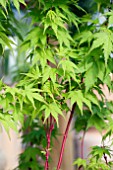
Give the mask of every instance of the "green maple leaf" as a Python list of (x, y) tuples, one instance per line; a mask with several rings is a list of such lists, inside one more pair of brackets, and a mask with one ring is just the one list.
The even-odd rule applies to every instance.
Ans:
[(93, 64), (87, 71), (85, 75), (85, 81), (86, 91), (88, 91), (94, 84), (97, 80), (98, 72), (98, 67), (96, 63), (93, 63)]
[(113, 34), (110, 30), (106, 29), (103, 29), (103, 30), (99, 32), (94, 35), (94, 39), (90, 52), (95, 49), (99, 47), (101, 47), (103, 51), (105, 63), (107, 66), (107, 62), (110, 54), (111, 54), (113, 47), (112, 48), (113, 38)]
[(71, 98), (71, 106), (76, 102), (80, 110), (81, 114), (83, 114), (83, 103), (85, 103), (85, 104), (92, 112), (91, 107), (91, 102), (86, 98), (84, 96), (81, 90), (77, 90), (79, 91), (71, 91), (69, 94), (68, 98)]

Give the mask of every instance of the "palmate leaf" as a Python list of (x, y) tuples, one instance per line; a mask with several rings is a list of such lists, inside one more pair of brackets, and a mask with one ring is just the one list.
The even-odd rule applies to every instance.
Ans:
[(59, 28), (63, 28), (65, 31), (66, 27), (64, 25), (64, 21), (63, 21), (65, 16), (63, 17), (60, 16), (62, 15), (59, 15), (58, 11), (57, 13), (52, 10), (49, 10), (46, 16), (43, 20), (44, 28), (44, 34), (46, 30), (50, 27), (52, 28), (54, 32), (56, 37), (58, 38), (58, 34)]
[(54, 93), (58, 90), (56, 89), (55, 88), (56, 83), (54, 86), (53, 83), (50, 81), (46, 81), (43, 86), (43, 88), (42, 88), (44, 92), (46, 92), (47, 97), (48, 95), (55, 103)]
[(17, 133), (17, 122), (14, 121), (12, 117), (12, 115), (8, 114), (4, 114), (6, 113), (2, 114), (4, 113), (0, 113), (0, 121), (3, 126), (4, 127), (6, 131), (10, 138), (9, 131), (11, 129), (12, 129), (16, 131)]
[(6, 3), (9, 1), (7, 0), (1, 0), (0, 3), (6, 10)]
[(25, 0), (20, 0), (18, 1), (24, 5), (26, 5)]
[(92, 87), (97, 80), (98, 74), (99, 72), (98, 67), (95, 61), (92, 66), (86, 71), (85, 76), (85, 80), (84, 80), (86, 88), (86, 92)]
[[(24, 0), (12, 0), (14, 5), (19, 12), (20, 8), (20, 3), (24, 4), (22, 5), (26, 5), (26, 4)], [(0, 0), (0, 4), (4, 7), (5, 11), (6, 9), (7, 4), (10, 4), (11, 1), (9, 0)]]
[(84, 159), (79, 158), (75, 161), (74, 161), (73, 165), (77, 165), (78, 169), (82, 164), (83, 168), (86, 168), (86, 160)]
[(110, 138), (113, 133), (113, 119), (110, 117), (112, 116), (108, 117), (108, 126), (106, 127), (108, 127), (106, 132), (103, 137), (103, 141), (107, 138), (109, 137), (110, 140)]
[(39, 27), (36, 27), (34, 28), (27, 33), (27, 36), (24, 42), (21, 46), (22, 46), (29, 41), (30, 41), (31, 48), (37, 46), (37, 44), (42, 47), (43, 44), (43, 47), (46, 43), (46, 36), (43, 32), (43, 29)]
[(55, 59), (54, 56), (55, 54), (52, 52), (50, 47), (48, 45), (48, 49), (44, 49), (44, 54), (43, 54), (46, 59), (55, 65), (56, 65)]
[(3, 49), (7, 46), (12, 52), (12, 43), (14, 45), (15, 44), (12, 40), (8, 38), (6, 34), (0, 31), (0, 44), (2, 45)]
[(105, 122), (104, 119), (99, 117), (99, 116), (95, 114), (91, 116), (88, 121), (87, 129), (89, 129), (89, 128), (94, 126), (97, 130), (101, 132), (101, 131), (107, 127)]
[(41, 4), (43, 1), (44, 6), (44, 10), (50, 9), (52, 7), (58, 7), (65, 4), (69, 2), (69, 0), (64, 0), (66, 1), (62, 0), (42, 0), (44, 1), (41, 0)]
[[(93, 37), (93, 35), (91, 31), (87, 30), (87, 31), (80, 32), (79, 34), (75, 35), (75, 37), (74, 38), (79, 40), (80, 42), (79, 41), (80, 45), (86, 42), (88, 42), (89, 45)], [(83, 37), (84, 37), (84, 38), (83, 39)]]
[(76, 102), (80, 110), (81, 114), (83, 114), (83, 103), (87, 104), (85, 105), (87, 106), (89, 106), (87, 107), (91, 110), (89, 111), (92, 111), (91, 107), (91, 103), (89, 99), (88, 101), (88, 99), (84, 97), (83, 92), (80, 90), (76, 90), (78, 91), (70, 91), (68, 97), (70, 100), (71, 98), (71, 106)]
[[(39, 70), (38, 66), (37, 66), (34, 68), (35, 67), (31, 68), (31, 70), (27, 73), (22, 74), (25, 75), (28, 81), (30, 80), (31, 82), (36, 80), (40, 78), (41, 76), (41, 74)], [(27, 81), (22, 82), (25, 84), (27, 84), (25, 82)], [(32, 88), (34, 84), (32, 82)], [(36, 90), (35, 88), (35, 91), (40, 90), (38, 89)], [(21, 81), (20, 80), (20, 82), (21, 82)], [(38, 82), (37, 83), (38, 85)], [(21, 83), (20, 84), (21, 86)], [(19, 84), (18, 83), (18, 85), (19, 85)]]
[(86, 169), (87, 170), (100, 170), (98, 169), (107, 170), (111, 170), (111, 164), (110, 166), (106, 165), (104, 161), (98, 160), (98, 161), (95, 159), (92, 160), (91, 158), (91, 161), (88, 165)]
[[(22, 111), (23, 107), (23, 102), (22, 105), (22, 110), (21, 108), (21, 104), (20, 103), (16, 103), (15, 107), (13, 107), (13, 111), (12, 115), (13, 113), (13, 118), (15, 122), (20, 123), (21, 123), (22, 126), (24, 122), (24, 116)], [(21, 100), (20, 102), (22, 102)]]
[(44, 82), (46, 81), (50, 78), (54, 84), (56, 81), (56, 72), (57, 72), (56, 68), (51, 68), (50, 66), (46, 66), (44, 69), (43, 73), (42, 82), (42, 83), (46, 83)]
[(108, 27), (112, 27), (113, 25), (113, 12), (112, 10), (111, 15), (109, 18), (109, 22)]
[(37, 93), (33, 93), (32, 96), (33, 94), (33, 98), (37, 100), (46, 104), (46, 102), (43, 97), (39, 94)]
[(91, 103), (92, 103), (98, 106), (99, 107), (100, 107), (99, 104), (98, 98), (97, 97), (94, 93), (90, 92), (91, 93), (86, 93), (84, 94), (85, 98), (91, 101)]
[(72, 61), (64, 59), (60, 60), (60, 61), (58, 65), (58, 67), (62, 67), (62, 68), (64, 72), (64, 76), (66, 71), (67, 72), (75, 74), (75, 69), (77, 69), (77, 67)]
[(95, 157), (97, 158), (95, 159), (99, 159), (102, 158), (103, 154), (107, 154), (110, 158), (111, 156), (111, 154), (109, 150), (108, 149), (108, 148), (98, 146), (94, 146), (93, 145), (92, 150), (90, 154)]
[(54, 55), (50, 49), (49, 50), (49, 46), (48, 49), (42, 49), (44, 50), (39, 49), (36, 51), (35, 51), (33, 59), (33, 65), (37, 64), (39, 61), (42, 67), (43, 71), (44, 73), (44, 69), (47, 64), (47, 61), (49, 61), (55, 65), (56, 65), (56, 64), (55, 60)]
[(20, 6), (19, 1), (17, 0), (13, 0), (14, 5), (19, 12)]
[(107, 62), (110, 55), (113, 49), (113, 34), (110, 30), (106, 29), (101, 30), (100, 32), (96, 33), (95, 32), (94, 39), (92, 46), (90, 50), (90, 52), (95, 49), (99, 47), (101, 47), (103, 51), (104, 56), (105, 64), (107, 67)]
[(70, 48), (71, 43), (73, 42), (74, 44), (74, 42), (70, 35), (68, 31), (63, 30), (65, 29), (60, 29), (59, 27), (58, 32), (58, 37), (57, 35), (59, 42), (61, 48), (63, 45), (64, 45), (69, 48)]
[(105, 76), (105, 70), (106, 70), (104, 61), (99, 60), (97, 64), (99, 69), (98, 76), (98, 77), (103, 83)]
[[(67, 23), (68, 21), (68, 24), (72, 24), (73, 23), (79, 31), (78, 24), (80, 21), (78, 17), (75, 17), (74, 13), (71, 11), (69, 11), (69, 9), (67, 5), (65, 4), (66, 5), (61, 5), (61, 7), (63, 11), (64, 16), (68, 19)], [(75, 1), (73, 2), (69, 1), (70, 5), (72, 2), (78, 9), (77, 4)], [(76, 3), (76, 5), (74, 4)]]
[(90, 51), (94, 50), (94, 49), (99, 47), (105, 43), (106, 36), (107, 35), (103, 33), (105, 32), (98, 32), (100, 33), (96, 33), (94, 36), (95, 40), (94, 39), (93, 44)]
[(75, 161), (74, 161), (73, 165), (77, 165), (78, 169), (82, 164), (83, 168), (86, 168), (86, 160), (84, 159), (79, 158)]
[(47, 57), (46, 59), (45, 55), (44, 51), (43, 51), (39, 49), (35, 52), (33, 59), (33, 65), (37, 64), (39, 61), (42, 67), (42, 69), (43, 71), (47, 63)]
[(64, 116), (63, 115), (62, 111), (59, 105), (54, 102), (53, 102), (49, 104), (45, 107), (45, 116), (44, 123), (50, 115), (51, 114), (54, 118), (56, 122), (58, 127), (59, 127), (58, 119), (58, 115)]
[(36, 108), (35, 103), (34, 99), (35, 99), (41, 102), (46, 103), (46, 102), (42, 96), (40, 94), (31, 92), (32, 91), (27, 91), (26, 94), (27, 97), (31, 103), (35, 110)]

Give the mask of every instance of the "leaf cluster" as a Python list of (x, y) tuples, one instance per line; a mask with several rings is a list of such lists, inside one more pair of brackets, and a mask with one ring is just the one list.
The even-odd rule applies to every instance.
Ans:
[[(32, 169), (40, 168), (37, 165), (36, 153), (40, 153), (40, 148), (38, 148), (34, 142), (37, 141), (41, 144), (39, 139), (43, 137), (42, 130), (43, 128), (38, 125), (42, 122), (42, 126), (46, 126), (50, 117), (54, 118), (58, 128), (59, 124), (59, 117), (60, 115), (64, 117), (64, 113), (67, 113), (72, 110), (72, 106), (76, 103), (75, 116), (76, 116), (75, 127), (78, 132), (82, 130), (86, 131), (93, 126), (99, 130), (108, 129), (105, 137), (112, 135), (112, 119), (110, 116), (112, 112), (111, 107), (112, 103), (105, 102), (105, 97), (101, 86), (106, 85), (110, 92), (113, 90), (112, 82), (110, 74), (113, 73), (112, 65), (113, 61), (112, 55), (113, 49), (113, 14), (112, 9), (109, 13), (104, 10), (103, 9), (101, 15), (106, 19), (102, 22), (94, 16), (85, 14), (84, 16), (80, 18), (71, 10), (70, 6), (73, 2), (75, 8), (81, 10), (81, 8), (77, 2), (78, 1), (68, 1), (70, 0), (62, 1), (56, 0), (52, 1), (46, 0), (28, 1), (27, 6), (23, 0), (18, 0), (8, 1), (2, 0), (0, 3), (0, 15), (2, 19), (0, 21), (0, 44), (1, 54), (5, 54), (4, 51), (7, 47), (11, 50), (13, 50), (12, 46), (14, 43), (9, 37), (10, 35), (13, 39), (15, 35), (18, 39), (17, 47), (18, 55), (23, 57), (23, 66), (28, 66), (21, 75), (20, 81), (16, 83), (15, 87), (9, 87), (1, 82), (0, 86), (1, 90), (0, 93), (1, 109), (0, 120), (7, 131), (11, 128), (16, 129), (17, 122), (24, 123), (24, 115), (27, 115), (29, 121), (29, 116), (30, 116), (32, 124), (26, 127), (31, 130), (28, 136), (23, 136), (25, 143), (30, 143), (29, 139), (32, 140), (33, 146), (33, 151), (30, 146), (23, 154), (21, 160), (25, 159), (25, 165), (20, 164), (21, 168), (28, 166)], [(95, 165), (97, 169), (101, 168), (107, 170), (108, 166), (99, 161), (105, 151), (99, 149), (100, 153), (96, 155), (96, 159), (91, 159), (90, 164), (86, 165), (85, 162), (79, 163), (76, 164), (82, 164), (86, 168), (92, 169)], [(22, 3), (25, 9), (24, 18), (29, 20), (28, 24), (23, 29), (18, 25), (23, 22), (16, 19), (11, 5), (12, 3), (19, 12)], [(96, 1), (97, 5), (102, 4), (102, 8), (107, 3), (102, 3), (102, 1)], [(90, 153), (93, 155), (98, 152), (93, 148), (94, 152)], [(72, 33), (70, 27), (74, 27), (75, 31)], [(30, 165), (26, 164), (32, 160), (34, 163)], [(6, 23), (6, 29), (4, 26), (3, 19)], [(37, 125), (33, 121), (38, 119)], [(29, 156), (29, 152), (34, 153)]]

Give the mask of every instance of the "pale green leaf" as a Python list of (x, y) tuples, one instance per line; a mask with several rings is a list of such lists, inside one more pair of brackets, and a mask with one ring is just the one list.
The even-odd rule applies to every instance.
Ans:
[(109, 22), (108, 27), (112, 27), (113, 25), (113, 12), (112, 14), (109, 18)]
[(81, 90), (77, 90), (79, 91), (71, 91), (69, 94), (68, 98), (72, 99), (71, 100), (71, 106), (76, 102), (82, 114), (83, 114), (83, 103), (89, 108), (92, 113), (91, 102), (87, 97), (86, 99), (86, 97)]
[(59, 106), (57, 105), (59, 104), (53, 103), (51, 104), (52, 110), (53, 110), (59, 114), (63, 116), (63, 114)]
[[(110, 55), (112, 51), (113, 47), (112, 41), (113, 41), (111, 38), (111, 35), (108, 35), (104, 43), (103, 48), (105, 60), (106, 67), (107, 66), (107, 62)], [(113, 37), (113, 36), (112, 35), (112, 37)]]
[(84, 159), (79, 158), (75, 161), (74, 161), (73, 165), (77, 165), (79, 169), (79, 167), (82, 165), (85, 169), (86, 167), (86, 160)]
[(40, 94), (36, 93), (32, 93), (33, 98), (41, 102), (46, 103), (44, 99)]
[(90, 52), (95, 49), (101, 46), (101, 47), (103, 50), (104, 55), (105, 63), (107, 66), (107, 62), (110, 54), (111, 54), (113, 47), (112, 48), (113, 39), (112, 41), (113, 35), (113, 34), (110, 30), (104, 29), (104, 30), (98, 33), (95, 33), (94, 36), (95, 40), (93, 42), (92, 46), (90, 50)]
[(59, 127), (58, 118), (58, 114), (53, 110), (51, 113), (55, 120), (57, 124), (57, 127)]
[(52, 68), (50, 72), (50, 76), (51, 80), (53, 83), (53, 85), (56, 81), (56, 74), (57, 70), (54, 68)]
[(27, 92), (26, 95), (29, 100), (33, 106), (34, 109), (36, 109), (35, 103), (33, 98), (33, 94), (29, 92)]
[(26, 6), (25, 0), (19, 0), (19, 2)]
[(101, 132), (102, 130), (103, 132), (103, 130), (106, 126), (106, 122), (105, 124), (104, 119), (101, 119), (98, 115), (94, 114), (96, 115), (93, 115), (89, 118), (87, 128), (93, 127), (93, 126), (98, 130)]
[(95, 63), (91, 66), (93, 67), (91, 67), (87, 70), (85, 74), (85, 78), (84, 82), (85, 82), (86, 91), (87, 91), (94, 85), (97, 80), (98, 74), (98, 67), (96, 63)]
[(44, 83), (47, 79), (48, 81), (48, 79), (50, 76), (51, 67), (47, 66), (49, 67), (45, 67), (44, 70), (43, 76), (42, 79), (42, 83)]
[(19, 0), (13, 0), (14, 5), (18, 11), (20, 11), (20, 7)]
[(45, 113), (44, 124), (45, 122), (49, 116), (50, 116), (51, 112), (50, 108), (47, 106), (45, 110)]
[(65, 72), (72, 72), (74, 74), (75, 73), (75, 69), (77, 69), (77, 67), (74, 63), (69, 60), (63, 59), (65, 60), (61, 60), (58, 65), (58, 67), (61, 65), (63, 69), (64, 73), (65, 76)]
[(71, 106), (76, 102), (82, 114), (83, 114), (83, 99), (84, 101), (83, 92), (82, 94), (81, 90), (77, 90), (79, 91), (71, 91), (69, 94), (68, 98), (71, 98)]
[(97, 96), (95, 94), (91, 93), (85, 93), (85, 98), (86, 98), (92, 102), (94, 104), (98, 106), (99, 106), (99, 102)]
[(0, 4), (6, 9), (6, 3), (9, 1), (7, 0), (0, 0)]
[(94, 40), (90, 51), (94, 50), (94, 49), (99, 47), (104, 44), (106, 38), (106, 34), (103, 32), (98, 33), (94, 34), (95, 40)]
[(103, 82), (104, 81), (105, 71), (105, 66), (104, 62), (100, 61), (96, 64), (98, 64), (99, 71), (98, 74), (98, 78)]
[(87, 98), (83, 98), (83, 101), (90, 110), (92, 112), (91, 104), (90, 100), (86, 99)]
[(54, 31), (57, 37), (57, 31), (58, 27), (57, 23), (52, 23), (52, 28)]
[(44, 51), (45, 55), (46, 60), (47, 59), (52, 63), (56, 65), (55, 59), (53, 53), (52, 55), (51, 49), (47, 49)]

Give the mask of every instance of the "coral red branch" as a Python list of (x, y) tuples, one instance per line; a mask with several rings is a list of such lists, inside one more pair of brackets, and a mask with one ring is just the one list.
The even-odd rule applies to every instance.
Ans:
[(57, 166), (57, 170), (60, 170), (61, 165), (62, 161), (62, 159), (64, 151), (66, 141), (69, 129), (70, 125), (72, 121), (73, 116), (76, 105), (76, 103), (74, 103), (72, 108), (70, 116), (67, 124), (66, 129), (64, 134), (61, 148), (60, 153), (59, 160)]
[[(49, 153), (51, 139), (51, 135), (52, 131), (54, 128), (54, 124), (55, 122), (53, 117), (51, 116), (53, 115), (50, 115), (50, 126), (48, 130), (47, 128), (47, 130), (46, 134), (47, 132), (46, 137), (47, 141), (46, 154), (46, 159), (45, 166), (45, 170), (49, 170), (49, 155), (50, 151)], [(48, 120), (47, 119), (47, 124), (48, 124)], [(49, 126), (49, 125), (48, 125), (48, 126)]]

